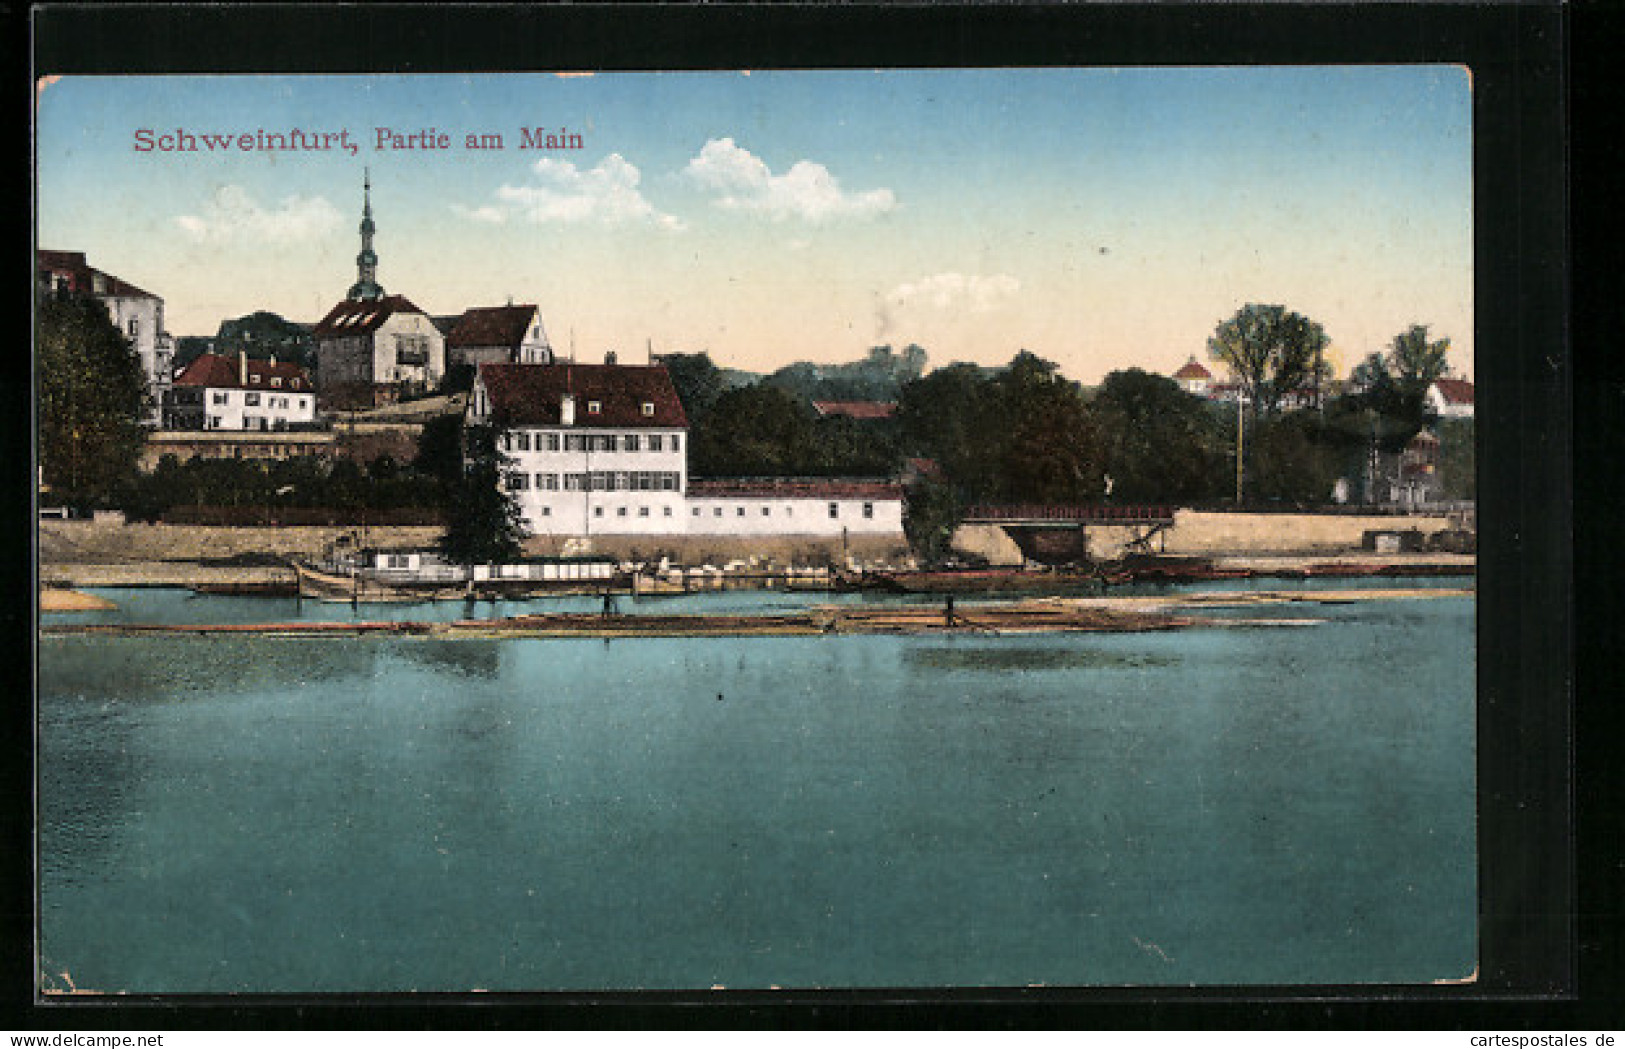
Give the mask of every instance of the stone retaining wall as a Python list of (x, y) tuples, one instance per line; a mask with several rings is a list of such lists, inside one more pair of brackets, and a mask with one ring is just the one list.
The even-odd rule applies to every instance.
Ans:
[[(1449, 518), (1442, 516), (1235, 513), (1177, 510), (1173, 527), (1152, 541), (1152, 550), (1172, 554), (1211, 556), (1262, 554), (1321, 554), (1360, 550), (1363, 534), (1369, 530), (1417, 530), (1426, 535), (1452, 528)], [(1021, 552), (1001, 527), (989, 525), (966, 525), (955, 531), (953, 548), (962, 554), (983, 557), (995, 565), (1020, 564)], [(1089, 526), (1089, 550), (1097, 558), (1116, 558), (1128, 552), (1128, 543), (1145, 529), (1121, 526)]]
[[(207, 561), (249, 554), (313, 558), (340, 537), (357, 537), (361, 530), (355, 526), (243, 527), (127, 524), (48, 520), (39, 522), (39, 545), (41, 566), (105, 566)], [(844, 542), (838, 537), (804, 537), (622, 536), (563, 540), (539, 536), (526, 541), (525, 553), (535, 556), (605, 554), (622, 560), (657, 561), (664, 556), (679, 564), (698, 565), (750, 560), (780, 565), (817, 566), (842, 562), (848, 556), (866, 564), (902, 565), (910, 558), (906, 542), (896, 537), (853, 535)], [(420, 549), (434, 545), (444, 530), (438, 526), (371, 526), (365, 534), (369, 546)]]
[[(327, 545), (344, 536), (358, 536), (359, 526), (312, 526), (246, 527), (133, 524), (118, 525), (83, 521), (41, 520), (38, 525), (40, 561), (45, 564), (112, 564), (140, 562), (209, 560), (248, 554), (305, 557), (318, 556)], [(421, 547), (433, 544), (444, 531), (440, 526), (374, 526), (366, 530), (369, 545), (391, 547)]]

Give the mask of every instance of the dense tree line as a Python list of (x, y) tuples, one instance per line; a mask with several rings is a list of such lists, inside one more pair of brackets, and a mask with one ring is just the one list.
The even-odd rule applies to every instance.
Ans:
[(385, 456), (364, 465), (352, 460), (298, 457), (283, 460), (192, 458), (182, 463), (175, 455), (165, 455), (150, 474), (131, 473), (119, 487), (117, 502), (130, 519), (156, 521), (184, 507), (230, 507), (256, 510), (263, 519), (277, 519), (279, 509), (319, 509), (339, 511), (343, 517), (360, 517), (369, 511), (383, 512), (446, 506), (443, 481), (432, 474)]
[(121, 486), (134, 472), (145, 439), (141, 419), (148, 406), (145, 375), (139, 357), (109, 317), (105, 307), (92, 297), (52, 292), (39, 301), (36, 346), (36, 376), (39, 457), (43, 482), (53, 490), (54, 501), (82, 509), (114, 507)]

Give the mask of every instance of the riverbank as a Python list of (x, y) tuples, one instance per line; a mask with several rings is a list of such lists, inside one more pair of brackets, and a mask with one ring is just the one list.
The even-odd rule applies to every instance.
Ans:
[(1460, 588), (1391, 588), (1375, 590), (1200, 592), (1175, 595), (1068, 599), (1054, 598), (1009, 602), (956, 602), (949, 598), (941, 604), (815, 605), (796, 611), (755, 614), (721, 613), (638, 614), (548, 613), (449, 621), (309, 621), (254, 623), (135, 623), (51, 624), (41, 631), (47, 637), (92, 636), (130, 637), (203, 636), (318, 638), (374, 636), (449, 639), (638, 638), (906, 634), (985, 634), (990, 635), (1161, 631), (1201, 627), (1271, 627), (1304, 625), (1316, 620), (1218, 618), (1200, 615), (1201, 611), (1256, 606), (1471, 597), (1473, 590)]
[(74, 590), (51, 587), (42, 587), (39, 593), (39, 607), (41, 612), (53, 613), (109, 610), (117, 607), (114, 603), (98, 596)]
[[(297, 581), (291, 568), (280, 565), (249, 565), (231, 566), (178, 560), (170, 561), (132, 561), (120, 563), (41, 563), (40, 585), (57, 588), (261, 586), (293, 586)], [(1420, 574), (1474, 574), (1477, 559), (1472, 555), (1441, 553), (1381, 553), (1353, 551), (1334, 555), (1245, 555), (1213, 558), (1214, 569), (1285, 578), (1324, 575), (1406, 576)], [(741, 588), (751, 582), (750, 572), (721, 573), (729, 589)]]

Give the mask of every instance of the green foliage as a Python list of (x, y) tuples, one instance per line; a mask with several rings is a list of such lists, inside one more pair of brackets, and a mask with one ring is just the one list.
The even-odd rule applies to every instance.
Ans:
[(1472, 419), (1440, 419), (1433, 429), (1440, 441), (1438, 470), (1441, 497), (1448, 500), (1470, 500), (1476, 498), (1476, 485), (1474, 424)]
[(440, 479), (414, 468), (404, 468), (387, 457), (380, 457), (365, 469), (350, 460), (329, 461), (319, 457), (297, 457), (284, 460), (230, 459), (195, 457), (182, 464), (174, 455), (165, 455), (150, 474), (131, 476), (120, 489), (120, 504), (132, 519), (156, 521), (173, 508), (197, 505), (265, 508), (271, 518), (278, 507), (321, 508), (363, 515), (366, 511), (435, 506), (443, 501)]
[(955, 363), (906, 385), (900, 392), (896, 417), (906, 452), (935, 459), (953, 482), (973, 500), (990, 492), (996, 481), (996, 467), (990, 443), (1000, 440), (1006, 425), (1000, 417), (995, 387), (983, 369), (971, 364)]
[(950, 540), (962, 517), (962, 509), (951, 485), (925, 479), (911, 487), (907, 494), (904, 530), (910, 546), (919, 558), (928, 563), (940, 563), (950, 555)]
[(140, 419), (148, 405), (145, 375), (138, 356), (111, 321), (104, 306), (93, 298), (78, 296), (49, 296), (39, 303), (36, 366), (39, 452), (45, 480), (65, 501), (80, 508), (108, 507), (133, 476), (145, 436)]
[(468, 425), (463, 428), (465, 466), (456, 482), (444, 486), (445, 500), (443, 505), (447, 527), (438, 544), (440, 551), (451, 560), (467, 565), (509, 562), (519, 557), (524, 533), (521, 513), (515, 499), (503, 484), (504, 467), (511, 460), (500, 451), (499, 440), (503, 427), (500, 422), (487, 425)]
[(1251, 403), (1254, 416), (1275, 413), (1284, 397), (1324, 378), (1324, 352), (1330, 341), (1319, 324), (1280, 305), (1247, 304), (1230, 318), (1220, 323), (1208, 341), (1209, 355), (1229, 367)]
[(1447, 356), (1451, 341), (1447, 338), (1430, 342), (1428, 336), (1428, 326), (1414, 324), (1393, 338), (1386, 363), (1389, 371), (1402, 389), (1413, 389), (1420, 393), (1448, 371)]
[(459, 414), (443, 414), (435, 417), (425, 424), (418, 443), (418, 453), (413, 465), (415, 470), (448, 484), (456, 482), (461, 477), (463, 466), (463, 446), (462, 442), (463, 416)]
[(1108, 374), (1090, 404), (1102, 437), (1105, 471), (1112, 479), (1112, 499), (1125, 503), (1190, 503), (1206, 501), (1223, 494), (1227, 486), (1227, 456), (1231, 446), (1222, 434), (1217, 415), (1208, 402), (1182, 389), (1176, 381), (1135, 368)]
[(1008, 367), (993, 375), (974, 365), (955, 364), (906, 385), (901, 392), (897, 417), (903, 451), (936, 459), (964, 501), (1060, 502), (1095, 501), (1103, 495), (1103, 464), (1099, 431), (1077, 384), (1061, 377), (1055, 365), (1023, 350)]
[(1097, 501), (1104, 495), (1104, 475), (1099, 434), (1077, 384), (1061, 377), (1056, 365), (1022, 350), (1007, 369), (992, 380), (995, 401), (1008, 429), (1005, 439), (996, 443), (997, 480), (991, 496), (1002, 502), (1069, 503)]
[(760, 384), (721, 393), (701, 425), (692, 432), (690, 447), (690, 470), (700, 476), (760, 476), (797, 474), (814, 460), (814, 414), (807, 404), (781, 388)]
[(1341, 474), (1342, 460), (1338, 443), (1327, 436), (1317, 411), (1304, 410), (1264, 419), (1248, 433), (1246, 496), (1252, 502), (1312, 505), (1328, 502), (1334, 485)]
[(1371, 438), (1382, 452), (1397, 453), (1421, 430), (1433, 424), (1436, 418), (1426, 401), (1427, 388), (1446, 373), (1449, 339), (1429, 340), (1427, 326), (1414, 324), (1394, 337), (1386, 354), (1371, 354), (1351, 372), (1351, 381), (1360, 391), (1349, 398), (1349, 410), (1365, 413)]
[(674, 353), (661, 356), (659, 360), (666, 368), (681, 403), (692, 427), (699, 427), (728, 386), (722, 372), (712, 361), (706, 351), (696, 354)]
[(900, 353), (894, 352), (890, 345), (873, 346), (864, 358), (854, 362), (830, 365), (797, 362), (776, 371), (763, 380), (765, 384), (778, 387), (808, 400), (895, 400), (905, 384), (921, 377), (927, 360), (927, 351), (915, 344), (911, 344)]
[(243, 317), (222, 320), (214, 340), (216, 354), (234, 355), (241, 351), (252, 357), (262, 359), (274, 355), (281, 361), (289, 361), (308, 368), (314, 365), (315, 350), (314, 339), (309, 329), (271, 312), (261, 310)]

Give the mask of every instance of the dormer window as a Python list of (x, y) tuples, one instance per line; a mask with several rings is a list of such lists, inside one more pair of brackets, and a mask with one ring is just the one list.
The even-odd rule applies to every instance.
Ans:
[(643, 402), (641, 406), (642, 415), (646, 417), (653, 417), (655, 413), (655, 406), (653, 402)]
[(250, 374), (249, 379), (251, 385), (258, 385), (260, 382), (261, 376), (258, 374)]
[(273, 376), (270, 383), (272, 387), (280, 387), (282, 383), (281, 377)]
[(601, 413), (601, 402), (596, 400), (589, 400), (587, 403), (587, 413), (595, 415)]

